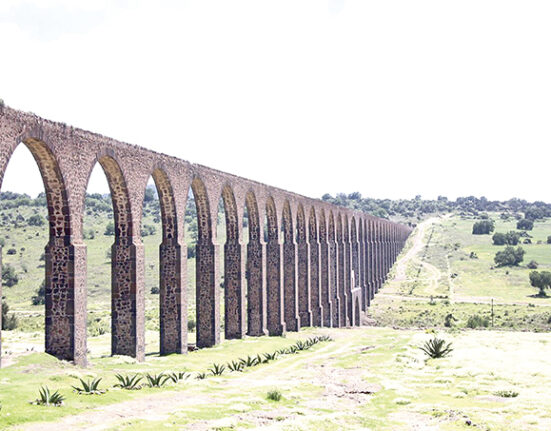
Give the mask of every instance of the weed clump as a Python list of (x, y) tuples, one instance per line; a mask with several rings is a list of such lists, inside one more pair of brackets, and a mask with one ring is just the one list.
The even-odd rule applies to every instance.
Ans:
[(270, 390), (267, 394), (266, 398), (269, 400), (273, 401), (278, 402), (280, 401), (282, 397), (282, 393), (279, 390), (275, 389), (274, 390)]

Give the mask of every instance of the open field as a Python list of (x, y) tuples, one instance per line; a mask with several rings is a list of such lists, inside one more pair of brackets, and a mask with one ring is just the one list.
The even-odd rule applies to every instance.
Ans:
[[(521, 244), (526, 252), (523, 263), (517, 267), (496, 268), (493, 260), (495, 253), (505, 247), (492, 245), (491, 235), (471, 235), (474, 218), (465, 218), (456, 215), (425, 221), (421, 227), (414, 232), (404, 253), (408, 257), (400, 262), (402, 275), (394, 277), (395, 270), (374, 302), (370, 314), (378, 324), (405, 327), (444, 327), (448, 315), (449, 327), (466, 327), (471, 316), (479, 315), (491, 327), (499, 328), (534, 331), (551, 331), (551, 297), (540, 297), (536, 295), (538, 290), (530, 286), (528, 277), (530, 270), (525, 266), (532, 260), (536, 260), (539, 270), (549, 270), (551, 266), (551, 244), (546, 244), (547, 236), (551, 235), (551, 221), (536, 221), (533, 231), (528, 231), (532, 244)], [(507, 232), (515, 229), (516, 220), (504, 221), (495, 214), (490, 214), (496, 222), (496, 232)], [(406, 250), (414, 248), (419, 251), (413, 255)], [(478, 258), (471, 258), (471, 253), (475, 253)]]
[[(265, 337), (226, 342), (217, 347), (179, 356), (159, 357), (151, 353), (143, 365), (123, 357), (94, 357), (89, 369), (81, 369), (39, 353), (21, 356), (14, 364), (0, 371), (2, 410), (0, 416), (0, 428), (36, 430), (67, 429), (117, 430), (122, 429), (151, 430), (166, 427), (206, 430), (248, 429), (262, 426), (268, 429), (307, 430), (361, 429), (392, 430), (429, 429), (448, 430), (471, 429), (468, 423), (475, 424), (478, 429), (505, 430), (517, 429), (530, 430), (551, 428), (551, 368), (546, 365), (551, 352), (551, 345), (546, 334), (502, 332), (493, 333), (491, 337), (484, 331), (467, 331), (442, 334), (456, 348), (448, 358), (428, 361), (417, 347), (432, 336), (420, 330), (394, 330), (387, 328), (309, 330), (286, 337)], [(147, 388), (137, 391), (126, 391), (114, 388), (116, 373), (175, 371), (204, 372), (214, 362), (226, 362), (246, 355), (272, 351), (317, 333), (331, 334), (334, 341), (317, 344), (311, 349), (251, 368), (242, 373), (229, 373), (201, 380), (191, 379), (159, 389)], [(37, 395), (40, 384), (58, 390), (67, 397), (63, 407), (44, 407), (29, 404)], [(101, 387), (111, 389), (104, 395), (78, 395), (70, 389), (79, 377), (103, 377)], [(282, 393), (280, 402), (267, 400), (267, 392), (275, 389)], [(517, 397), (505, 397), (508, 391), (519, 393)], [(19, 342), (8, 335), (7, 344)]]

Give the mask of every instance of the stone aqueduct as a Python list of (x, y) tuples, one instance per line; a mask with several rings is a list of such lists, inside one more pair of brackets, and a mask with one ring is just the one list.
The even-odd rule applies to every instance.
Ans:
[[(36, 160), (44, 182), (49, 216), (49, 240), (45, 251), (46, 267), (45, 350), (58, 358), (86, 365), (86, 251), (82, 230), (85, 197), (89, 176), (97, 162), (104, 169), (111, 190), (116, 234), (112, 250), (112, 352), (145, 360), (145, 301), (144, 250), (140, 233), (143, 200), (148, 178), (152, 176), (159, 195), (162, 224), (162, 241), (160, 248), (160, 354), (185, 353), (187, 348), (186, 246), (184, 240), (184, 214), (190, 186), (194, 194), (198, 220), (196, 260), (197, 347), (209, 347), (220, 342), (220, 248), (216, 240), (218, 201), (223, 198), (226, 219), (227, 239), (224, 246), (225, 338), (240, 338), (244, 336), (279, 335), (287, 331), (298, 331), (301, 326), (341, 327), (359, 325), (361, 313), (366, 310), (409, 235), (408, 227), (252, 181), (38, 117), (1, 105), (0, 110), (0, 184), (13, 151), (21, 143), (27, 146)], [(249, 217), (248, 242), (244, 247), (242, 222), (245, 207)]]

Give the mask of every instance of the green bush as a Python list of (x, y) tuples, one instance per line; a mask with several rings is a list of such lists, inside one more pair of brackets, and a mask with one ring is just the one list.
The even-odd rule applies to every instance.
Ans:
[(488, 317), (477, 315), (479, 314), (475, 314), (470, 316), (466, 324), (467, 328), (475, 329), (481, 327), (485, 328), (489, 327), (490, 322)]
[(266, 398), (269, 400), (278, 402), (279, 401), (280, 401), (282, 397), (282, 393), (279, 390), (275, 389), (274, 390), (270, 390), (267, 394)]
[(109, 222), (106, 226), (105, 230), (104, 235), (109, 236), (116, 234), (115, 233), (115, 227), (113, 222)]
[(526, 219), (522, 219), (517, 222), (517, 229), (524, 230), (532, 230), (533, 228), (534, 223), (532, 220)]
[(1, 329), (4, 330), (11, 330), (15, 329), (18, 325), (18, 321), (16, 316), (13, 314), (8, 314), (9, 312), (9, 307), (7, 303), (3, 301), (2, 304), (2, 311), (1, 309), (2, 315), (2, 322)]
[(547, 296), (546, 293), (546, 289), (551, 288), (551, 272), (547, 271), (542, 271), (540, 272), (536, 271), (532, 271), (529, 275), (531, 286), (538, 288), (539, 290), (538, 296), (542, 296), (543, 297)]
[(495, 228), (493, 220), (484, 220), (474, 223), (472, 231), (472, 234), (476, 235), (480, 235), (489, 234), (494, 231)]
[(31, 226), (42, 226), (46, 223), (45, 218), (38, 214), (36, 214), (31, 216), (27, 219), (28, 224)]
[(509, 266), (518, 266), (523, 260), (524, 255), (525, 251), (520, 247), (515, 248), (511, 246), (508, 246), (502, 251), (497, 252), (494, 258), (494, 261), (498, 267)]
[(11, 287), (18, 283), (19, 279), (19, 277), (16, 273), (14, 267), (9, 264), (5, 264), (2, 268), (2, 283), (4, 286)]
[(37, 290), (35, 295), (32, 298), (32, 304), (35, 305), (41, 305), (45, 304), (45, 280), (43, 280), (41, 284)]

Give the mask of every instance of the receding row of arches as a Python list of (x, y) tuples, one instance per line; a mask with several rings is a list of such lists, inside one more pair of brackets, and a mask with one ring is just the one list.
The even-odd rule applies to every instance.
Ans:
[[(195, 247), (195, 301), (197, 326), (196, 341), (198, 347), (212, 346), (220, 341), (221, 312), (219, 280), (223, 279), (224, 338), (240, 338), (244, 336), (280, 335), (287, 331), (297, 331), (304, 326), (359, 326), (361, 311), (366, 309), (404, 243), (409, 230), (395, 224), (312, 200), (283, 199), (261, 190), (261, 198), (254, 187), (245, 192), (239, 205), (232, 182), (228, 182), (221, 187), (219, 199), (224, 212), (225, 238), (222, 248), (217, 242), (216, 222), (206, 180), (197, 172), (191, 174), (189, 185), (197, 216), (197, 237)], [(71, 214), (69, 195), (75, 196), (70, 183), (62, 174), (56, 156), (44, 142), (28, 138), (23, 143), (31, 152), (38, 165), (44, 184), (48, 210), (49, 240), (45, 250), (45, 351), (63, 359), (69, 359), (81, 364), (86, 363), (86, 247), (82, 240), (82, 214)], [(127, 355), (143, 360), (145, 353), (144, 251), (140, 238), (139, 220), (131, 206), (135, 200), (129, 190), (128, 179), (113, 153), (103, 152), (96, 158), (107, 178), (113, 207), (114, 239), (111, 250), (111, 353)], [(150, 173), (159, 199), (162, 233), (159, 252), (159, 349), (161, 354), (187, 352), (187, 306), (186, 270), (187, 252), (184, 239), (183, 216), (177, 202), (174, 184), (167, 172), (156, 166)], [(0, 162), (0, 182), (5, 171), (13, 146)]]

